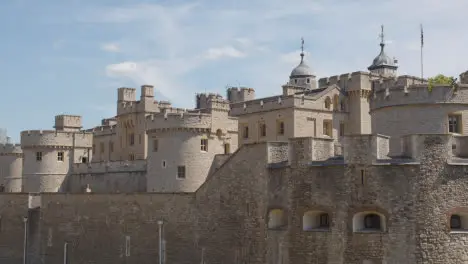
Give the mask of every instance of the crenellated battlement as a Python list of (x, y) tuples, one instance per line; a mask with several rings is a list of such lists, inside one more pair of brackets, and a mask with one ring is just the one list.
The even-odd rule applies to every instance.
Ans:
[(125, 172), (146, 171), (146, 164), (147, 164), (146, 160), (135, 160), (133, 161), (119, 161), (107, 162), (85, 163), (77, 163), (73, 164), (72, 169), (72, 174), (89, 174), (110, 173), (116, 172), (120, 173)]
[(451, 85), (434, 85), (431, 90), (428, 84), (410, 84), (412, 79), (411, 78), (398, 80), (400, 82), (393, 86), (382, 86), (375, 90), (372, 96), (371, 105), (371, 110), (393, 106), (399, 106), (421, 104), (466, 104), (466, 98), (468, 98), (468, 84), (459, 84), (455, 90)]
[(210, 129), (212, 122), (212, 118), (211, 114), (193, 113), (184, 112), (182, 113), (166, 113), (168, 112), (162, 114), (150, 115), (146, 117), (146, 123), (147, 131), (159, 130), (164, 129), (184, 129), (182, 128), (191, 129)]
[(229, 106), (229, 101), (225, 99), (220, 95), (216, 93), (198, 93), (200, 94), (196, 94), (196, 108), (194, 109), (207, 110), (212, 110), (217, 109), (215, 110), (229, 111), (230, 107)]
[(95, 135), (93, 136), (103, 136), (115, 134), (116, 132), (117, 125), (116, 124), (112, 125), (98, 126), (91, 129), (86, 130), (87, 132), (91, 132)]
[(26, 131), (21, 131), (21, 144), (22, 148), (43, 147), (74, 148), (91, 148), (93, 139), (93, 133), (88, 132), (84, 131), (76, 132), (69, 132), (53, 130), (30, 130)]
[(368, 85), (364, 85), (377, 75), (372, 74), (368, 72), (360, 71), (349, 73), (345, 73), (340, 75), (336, 75), (319, 79), (318, 84), (319, 82), (319, 87), (323, 87), (333, 85), (337, 85), (341, 88), (346, 90), (350, 90), (362, 88), (366, 89)]
[(243, 87), (231, 87), (227, 89), (227, 100), (233, 103), (248, 101), (256, 99), (255, 98), (255, 91), (253, 88)]

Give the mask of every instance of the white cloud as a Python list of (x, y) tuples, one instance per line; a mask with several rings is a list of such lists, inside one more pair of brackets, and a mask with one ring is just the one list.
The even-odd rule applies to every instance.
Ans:
[[(123, 80), (131, 80), (136, 86), (145, 83), (154, 84), (156, 89), (175, 103), (183, 103), (187, 94), (203, 91), (209, 82), (209, 89), (222, 90), (226, 83), (238, 81), (256, 89), (258, 95), (269, 95), (281, 92), (280, 84), (285, 83), (292, 68), (299, 63), (300, 37), (305, 37), (306, 61), (320, 77), (366, 69), (379, 51), (379, 41), (380, 25), (384, 23), (387, 42), (386, 50), (389, 55), (399, 58), (401, 74), (419, 74), (419, 24), (423, 22), (425, 29), (425, 70), (429, 76), (441, 72), (455, 75), (465, 70), (468, 57), (464, 52), (468, 37), (464, 32), (468, 24), (464, 18), (464, 10), (468, 10), (468, 0), (456, 0), (445, 2), (438, 0), (383, 0), (378, 2), (333, 0), (292, 0), (287, 3), (281, 0), (238, 1), (232, 2), (208, 2), (200, 0), (194, 4), (170, 5), (147, 4), (109, 8), (96, 8), (81, 19), (105, 27), (122, 28), (118, 37), (125, 41), (125, 57), (130, 61), (109, 65), (106, 69), (109, 76)], [(220, 58), (242, 58), (242, 60), (225, 60)], [(401, 12), (402, 7), (412, 12)]]
[(226, 57), (237, 58), (241, 58), (246, 56), (246, 54), (239, 50), (231, 46), (224, 46), (226, 47), (218, 48), (212, 48), (207, 51), (205, 55), (206, 58), (212, 60), (220, 59)]
[(121, 50), (120, 46), (116, 43), (106, 43), (101, 45), (101, 49), (108, 52), (120, 52)]

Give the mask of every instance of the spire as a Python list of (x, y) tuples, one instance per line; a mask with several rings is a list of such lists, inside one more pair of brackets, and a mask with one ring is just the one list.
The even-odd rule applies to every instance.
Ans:
[(385, 39), (384, 30), (384, 25), (381, 25), (381, 34), (380, 32), (379, 36), (381, 40), (380, 44), (381, 48), (382, 52), (383, 50), (385, 45), (385, 41), (384, 37)]
[(304, 39), (302, 36), (301, 41), (301, 54), (300, 52), (301, 59), (301, 63), (303, 62), (304, 54)]

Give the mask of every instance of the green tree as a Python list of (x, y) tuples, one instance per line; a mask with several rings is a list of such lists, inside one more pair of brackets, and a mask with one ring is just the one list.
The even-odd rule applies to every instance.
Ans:
[(436, 85), (451, 85), (452, 88), (455, 89), (457, 88), (457, 83), (456, 85), (457, 78), (455, 78), (451, 76), (446, 76), (442, 74), (439, 74), (435, 76), (428, 79), (428, 88), (431, 92), (435, 84)]

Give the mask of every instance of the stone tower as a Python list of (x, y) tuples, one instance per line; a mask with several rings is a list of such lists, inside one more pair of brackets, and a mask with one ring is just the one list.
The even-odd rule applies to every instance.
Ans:
[(301, 60), (298, 66), (295, 67), (292, 71), (290, 75), (288, 84), (291, 85), (304, 88), (305, 89), (316, 89), (317, 87), (316, 77), (312, 70), (309, 66), (304, 60), (304, 40), (302, 39), (301, 51), (300, 56), (301, 56)]
[(81, 116), (60, 115), (55, 117), (55, 126), (56, 130), (34, 130), (21, 132), (21, 145), (23, 149), (24, 160), (23, 171), (23, 192), (59, 192), (65, 190), (66, 179), (74, 163), (80, 163), (91, 158), (92, 141), (93, 137), (92, 133), (81, 131)]
[(22, 150), (19, 144), (11, 144), (9, 138), (5, 144), (0, 143), (0, 190), (6, 192), (21, 192), (22, 182), (23, 156)]

